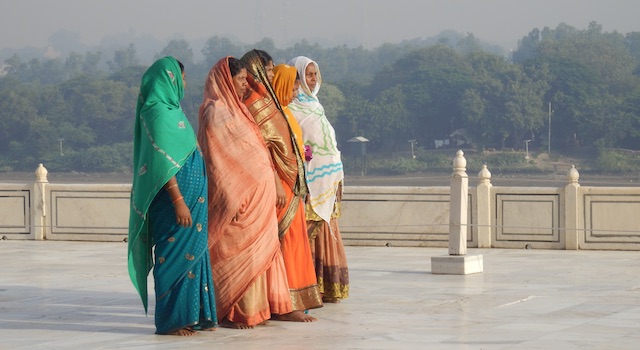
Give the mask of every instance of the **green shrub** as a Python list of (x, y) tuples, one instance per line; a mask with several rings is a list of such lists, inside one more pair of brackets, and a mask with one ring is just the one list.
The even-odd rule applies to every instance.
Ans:
[(417, 172), (425, 170), (425, 164), (417, 159), (405, 158), (400, 157), (392, 159), (374, 159), (368, 162), (367, 167), (367, 174), (374, 175), (374, 174), (381, 175), (403, 175)]
[(617, 174), (633, 172), (637, 172), (640, 171), (640, 153), (627, 151), (601, 148), (598, 151), (597, 157), (594, 166), (595, 170), (604, 173)]

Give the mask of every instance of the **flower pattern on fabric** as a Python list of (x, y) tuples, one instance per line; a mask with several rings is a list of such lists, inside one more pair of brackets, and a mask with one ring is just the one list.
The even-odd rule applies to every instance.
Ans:
[(166, 70), (167, 73), (172, 83), (175, 83), (175, 76), (173, 72), (169, 70)]

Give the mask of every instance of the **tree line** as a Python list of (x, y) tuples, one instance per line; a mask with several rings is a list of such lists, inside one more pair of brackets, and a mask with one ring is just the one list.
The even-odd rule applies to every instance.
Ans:
[[(192, 49), (186, 40), (172, 40), (156, 56), (173, 55), (187, 66), (187, 85), (182, 109), (196, 126), (205, 78), (216, 60), (228, 55), (239, 57), (252, 48), (267, 50), (279, 64), (299, 55), (306, 55), (319, 63), (323, 80), (320, 98), (335, 128), (342, 148), (347, 149), (347, 140), (359, 135), (369, 139), (367, 150), (371, 153), (385, 153), (410, 149), (409, 140), (415, 140), (422, 149), (435, 148), (439, 139), (462, 147), (523, 149), (526, 141), (530, 149), (564, 151), (582, 147), (640, 149), (640, 33), (604, 32), (599, 24), (592, 22), (585, 30), (561, 24), (555, 28), (534, 29), (521, 39), (516, 49), (507, 54), (482, 42), (471, 34), (464, 36), (446, 35), (428, 40), (416, 40), (383, 45), (372, 50), (342, 46), (329, 48), (303, 41), (284, 49), (276, 48), (272, 40), (267, 38), (251, 45), (239, 44), (218, 36), (211, 37), (201, 50), (205, 59), (196, 63)], [(17, 54), (5, 60), (4, 72), (0, 78), (0, 171), (33, 169), (37, 163), (46, 162), (48, 169), (60, 171), (129, 171), (131, 162), (133, 123), (140, 77), (151, 62), (142, 63), (137, 57), (135, 45), (114, 51), (114, 56), (106, 61), (100, 52), (72, 53), (63, 58), (22, 60)]]

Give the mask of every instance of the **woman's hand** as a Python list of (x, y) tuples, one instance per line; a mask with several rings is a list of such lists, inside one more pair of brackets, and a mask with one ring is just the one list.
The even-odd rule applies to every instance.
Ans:
[(182, 198), (181, 198), (174, 204), (176, 216), (176, 223), (181, 226), (186, 227), (192, 227), (192, 219), (190, 211), (188, 207)]
[(164, 188), (168, 193), (172, 201), (175, 210), (176, 216), (176, 223), (181, 226), (186, 227), (192, 227), (192, 220), (191, 213), (189, 208), (186, 204), (182, 195), (175, 176), (174, 176), (165, 184)]

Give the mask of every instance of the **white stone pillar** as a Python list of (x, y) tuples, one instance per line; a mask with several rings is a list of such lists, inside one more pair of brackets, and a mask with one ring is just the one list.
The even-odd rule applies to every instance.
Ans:
[(453, 172), (451, 176), (450, 205), (449, 242), (449, 255), (462, 255), (466, 254), (467, 248), (467, 232), (468, 228), (467, 224), (468, 210), (468, 176), (466, 172), (466, 160), (463, 156), (463, 150), (458, 150), (453, 161)]
[(565, 187), (565, 228), (564, 232), (565, 236), (565, 250), (578, 250), (581, 237), (580, 223), (579, 218), (580, 205), (579, 190), (580, 184), (578, 183), (579, 173), (573, 164), (567, 175), (568, 183)]
[(35, 172), (35, 181), (33, 186), (31, 208), (31, 227), (30, 231), (31, 239), (38, 240), (44, 240), (45, 236), (46, 208), (46, 186), (48, 182), (47, 176), (48, 172), (41, 162)]
[(478, 239), (478, 248), (490, 248), (492, 245), (493, 229), (491, 213), (491, 191), (492, 185), (490, 181), (491, 174), (486, 165), (484, 165), (478, 174), (479, 182), (476, 189), (477, 197), (477, 221), (478, 225), (477, 229)]
[(467, 238), (468, 196), (468, 177), (466, 173), (466, 159), (464, 159), (462, 150), (458, 150), (453, 162), (453, 173), (451, 178), (450, 201), (449, 247), (449, 255), (440, 257), (431, 257), (431, 268), (432, 274), (455, 274), (460, 275), (478, 273), (483, 272), (483, 259), (482, 255), (469, 256), (465, 255), (467, 250)]

